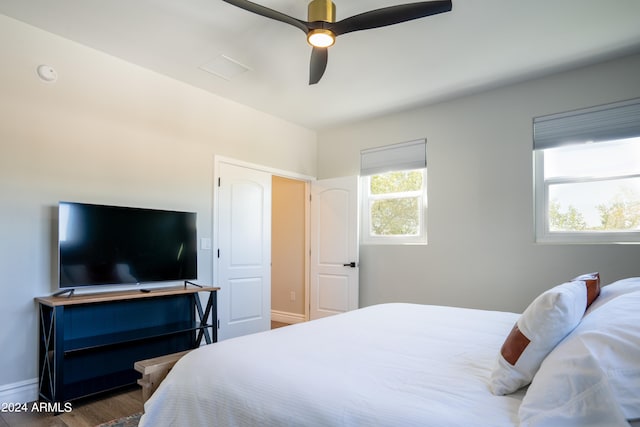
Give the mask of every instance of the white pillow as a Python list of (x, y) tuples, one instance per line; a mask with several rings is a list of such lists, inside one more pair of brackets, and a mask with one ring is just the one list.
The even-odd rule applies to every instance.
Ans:
[(622, 295), (633, 292), (640, 291), (640, 278), (636, 277), (637, 278), (629, 278), (620, 280), (612, 283), (601, 288), (600, 295), (588, 309), (585, 315), (590, 313), (615, 298)]
[[(585, 316), (579, 326), (547, 356), (527, 391), (519, 410), (521, 426), (539, 426), (556, 425), (550, 421), (561, 418), (574, 421), (571, 425), (605, 425), (610, 426), (627, 425), (619, 420), (640, 418), (640, 291), (619, 295)], [(605, 422), (594, 424), (595, 420), (601, 420), (607, 417)]]
[(511, 393), (530, 383), (543, 360), (556, 345), (577, 326), (584, 314), (588, 303), (586, 282), (581, 280), (569, 282), (559, 285), (545, 292), (536, 298), (527, 308), (520, 317), (502, 347), (495, 366), (491, 374), (489, 385), (493, 395), (503, 395)]

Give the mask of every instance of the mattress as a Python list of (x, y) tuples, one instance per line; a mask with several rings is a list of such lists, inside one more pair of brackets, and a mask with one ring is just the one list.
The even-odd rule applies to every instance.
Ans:
[(495, 396), (489, 391), (488, 380), (502, 343), (518, 318), (518, 314), (450, 307), (396, 303), (372, 306), (330, 317), (224, 341), (194, 350), (181, 359), (146, 404), (140, 426), (377, 426), (466, 427), (470, 425), (501, 426), (518, 426), (518, 410), (524, 391), (505, 396)]

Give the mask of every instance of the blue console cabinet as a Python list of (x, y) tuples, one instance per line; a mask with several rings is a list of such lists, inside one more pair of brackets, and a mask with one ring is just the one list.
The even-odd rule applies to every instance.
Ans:
[[(190, 288), (155, 288), (149, 292), (130, 291), (96, 294), (36, 298), (39, 312), (39, 395), (41, 400), (52, 402), (64, 402), (135, 383), (140, 375), (133, 369), (136, 361), (196, 348), (204, 341), (210, 343), (217, 341), (217, 287)], [(200, 292), (208, 294), (204, 311), (199, 296)]]

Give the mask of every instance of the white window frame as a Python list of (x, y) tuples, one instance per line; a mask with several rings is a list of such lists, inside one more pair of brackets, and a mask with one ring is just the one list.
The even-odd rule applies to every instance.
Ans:
[(558, 178), (544, 179), (544, 152), (540, 150), (534, 153), (535, 163), (535, 193), (536, 241), (542, 243), (612, 243), (640, 243), (640, 232), (628, 231), (595, 231), (591, 230), (585, 231), (549, 231), (549, 186), (559, 184), (582, 183), (640, 177), (638, 174), (621, 175), (602, 177), (570, 178)]
[[(419, 169), (413, 169), (413, 171), (422, 171), (422, 189), (413, 191), (385, 194), (371, 194), (370, 190), (371, 178), (372, 175), (361, 176), (362, 200), (362, 204), (361, 208), (362, 216), (361, 243), (366, 244), (384, 244), (391, 245), (414, 244), (427, 244), (427, 167)], [(371, 234), (370, 219), (371, 206), (375, 201), (405, 198), (414, 198), (418, 198), (419, 216), (419, 231), (417, 235), (403, 235), (381, 236)], [(406, 172), (411, 170), (400, 170)]]
[(585, 244), (640, 243), (640, 231), (550, 231), (549, 222), (549, 187), (556, 184), (583, 183), (640, 177), (638, 174), (632, 174), (571, 178), (556, 178), (544, 179), (544, 149), (573, 144), (585, 144), (589, 142), (602, 142), (640, 136), (640, 131), (638, 119), (640, 112), (640, 98), (616, 103), (542, 117), (534, 119), (534, 147), (533, 151), (534, 173), (534, 200), (535, 234), (536, 242), (544, 243)]

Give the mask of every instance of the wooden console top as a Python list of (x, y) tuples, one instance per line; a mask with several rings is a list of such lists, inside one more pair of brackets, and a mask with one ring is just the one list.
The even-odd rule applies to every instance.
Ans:
[(139, 290), (132, 290), (84, 294), (75, 294), (71, 296), (56, 296), (36, 297), (35, 301), (50, 307), (103, 302), (112, 301), (137, 299), (170, 295), (191, 294), (201, 292), (214, 292), (221, 289), (218, 287), (204, 287), (200, 288), (191, 286), (186, 288), (183, 285), (178, 287), (154, 288), (149, 289), (149, 292), (143, 292)]

